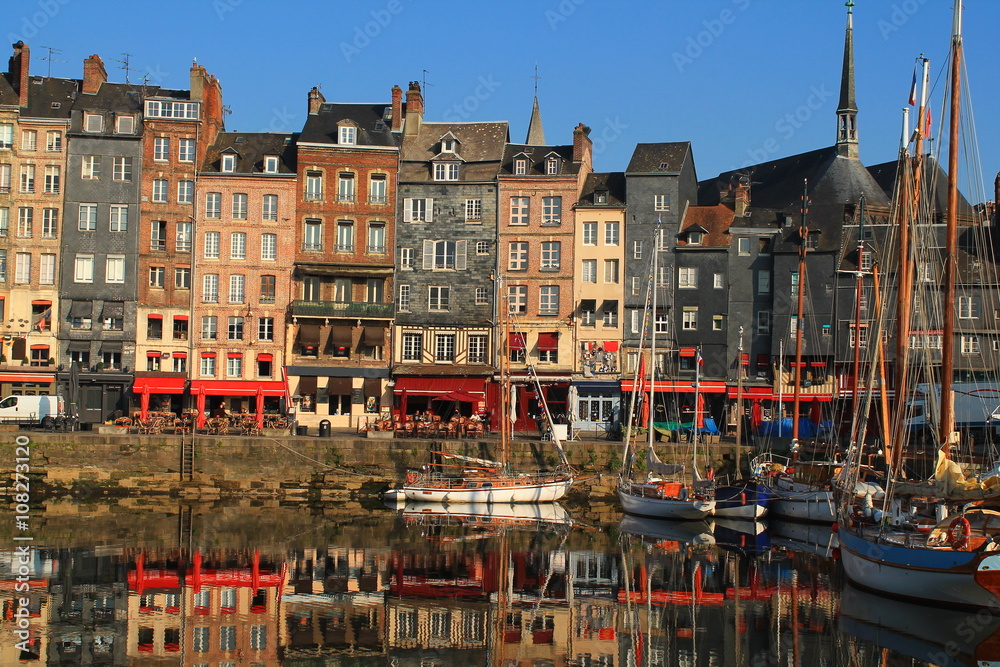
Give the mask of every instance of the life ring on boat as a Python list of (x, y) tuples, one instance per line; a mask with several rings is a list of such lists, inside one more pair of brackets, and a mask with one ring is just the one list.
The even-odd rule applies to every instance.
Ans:
[(952, 548), (958, 551), (964, 550), (968, 545), (971, 535), (971, 526), (968, 520), (963, 516), (958, 516), (951, 523), (948, 532), (948, 536), (949, 542)]
[(416, 472), (408, 471), (405, 478), (407, 484), (412, 484), (416, 482), (418, 478), (418, 474)]

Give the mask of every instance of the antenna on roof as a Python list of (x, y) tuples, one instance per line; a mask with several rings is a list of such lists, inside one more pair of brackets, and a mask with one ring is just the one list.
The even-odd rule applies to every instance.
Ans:
[(116, 59), (110, 59), (114, 62), (121, 63), (123, 66), (118, 68), (125, 71), (125, 82), (127, 86), (130, 82), (129, 79), (129, 75), (131, 71), (130, 64), (130, 59), (133, 55), (129, 53), (122, 53), (123, 59), (120, 60)]
[(424, 101), (425, 107), (426, 109), (426, 101), (427, 93), (426, 88), (429, 86), (433, 86), (433, 84), (429, 84), (426, 79), (426, 75), (430, 72), (423, 68), (422, 73), (421, 89)]
[(48, 56), (40, 59), (44, 60), (49, 62), (48, 67), (47, 77), (51, 78), (51, 63), (56, 62), (65, 63), (66, 61), (58, 59), (53, 58), (53, 54), (60, 54), (63, 50), (52, 47), (44, 46), (39, 47), (48, 51)]
[(534, 84), (534, 96), (537, 97), (538, 89), (538, 82), (541, 78), (538, 74), (538, 67), (536, 61), (534, 68), (535, 74), (531, 78), (535, 79)]

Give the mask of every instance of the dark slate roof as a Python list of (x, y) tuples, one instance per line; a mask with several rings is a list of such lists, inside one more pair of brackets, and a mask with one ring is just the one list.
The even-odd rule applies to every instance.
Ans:
[(579, 173), (581, 164), (573, 161), (573, 145), (557, 146), (514, 144), (508, 144), (505, 150), (500, 175), (505, 176), (514, 175), (514, 158), (519, 155), (525, 155), (529, 161), (527, 176), (546, 176), (546, 160), (553, 152), (560, 158), (562, 163), (559, 175), (574, 175)]
[[(731, 235), (728, 231), (734, 220), (734, 210), (721, 204), (714, 206), (692, 206), (688, 207), (681, 225), (677, 246), (692, 248), (706, 247), (710, 248), (729, 247), (731, 240)], [(694, 246), (687, 246), (687, 235), (688, 231), (702, 231), (704, 236), (700, 245)]]
[(679, 173), (691, 151), (691, 142), (666, 142), (664, 143), (643, 143), (637, 144), (629, 164), (625, 173), (645, 173), (650, 174)]
[(620, 207), (625, 206), (626, 192), (625, 172), (591, 172), (585, 179), (580, 199), (577, 204), (578, 207), (596, 207), (601, 208), (606, 205), (594, 205), (594, 191), (599, 187), (608, 189), (607, 207)]
[(423, 123), (416, 135), (404, 136), (402, 145), (400, 175), (400, 181), (431, 181), (429, 162), (438, 153), (440, 138), (450, 131), (460, 142), (459, 152), (464, 160), (461, 170), (461, 181), (486, 181), (495, 179), (504, 155), (504, 149), (509, 139), (508, 123), (504, 121), (494, 122), (443, 123)]
[[(923, 183), (933, 182), (934, 207), (936, 220), (943, 220), (947, 210), (947, 175), (944, 168), (929, 154), (924, 163)], [(899, 160), (892, 161), (868, 167), (869, 172), (882, 189), (887, 197), (892, 197), (899, 167)], [(958, 200), (958, 212), (960, 217), (974, 217), (974, 209), (963, 194), (959, 191)]]
[[(46, 77), (30, 77), (30, 86), (28, 96), (28, 106), (21, 111), (22, 116), (32, 118), (68, 119), (71, 114), (81, 81), (77, 80)], [(58, 103), (58, 107), (53, 108), (53, 103)]]
[(11, 106), (19, 106), (19, 97), (8, 80), (7, 75), (0, 76), (0, 105)]
[(391, 104), (335, 104), (323, 103), (317, 114), (308, 115), (298, 141), (308, 143), (337, 144), (339, 139), (338, 122), (350, 121), (359, 128), (355, 145), (368, 146), (399, 146), (399, 135), (391, 132), (390, 123), (384, 120), (384, 115), (387, 108), (391, 108)]
[[(78, 95), (74, 105), (75, 109), (94, 111), (133, 111), (138, 112), (142, 111), (142, 87), (129, 84), (104, 82), (95, 94), (82, 94)], [(155, 96), (156, 87), (146, 87), (145, 92), (147, 96)]]
[(285, 133), (251, 132), (225, 132), (219, 134), (214, 144), (208, 148), (202, 168), (202, 173), (220, 173), (220, 154), (228, 149), (232, 149), (237, 155), (236, 165), (234, 173), (245, 175), (262, 175), (264, 156), (277, 155), (279, 159), (278, 174), (296, 174), (295, 134)]

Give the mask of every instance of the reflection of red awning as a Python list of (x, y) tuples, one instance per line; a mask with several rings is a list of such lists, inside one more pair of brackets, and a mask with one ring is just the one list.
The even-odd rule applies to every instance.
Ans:
[(679, 356), (684, 357), (694, 357), (696, 354), (696, 348), (681, 348), (679, 352)]
[(558, 334), (554, 333), (538, 333), (537, 349), (540, 351), (553, 351), (558, 350)]
[(143, 393), (158, 394), (183, 394), (187, 380), (183, 377), (159, 377), (139, 376), (134, 379), (132, 391), (137, 394)]
[(191, 394), (238, 396), (256, 396), (259, 390), (264, 396), (286, 396), (286, 386), (284, 381), (260, 381), (238, 380), (193, 380), (191, 384)]
[(398, 377), (395, 382), (394, 389), (395, 394), (401, 394), (404, 390), (411, 395), (432, 395), (436, 397), (453, 392), (475, 396), (477, 400), (485, 400), (486, 380), (482, 378), (440, 377)]
[(509, 348), (512, 350), (525, 350), (526, 348), (524, 334), (520, 333), (509, 333)]
[[(694, 393), (695, 389), (694, 382), (676, 381), (656, 381), (653, 390), (657, 392), (672, 393)], [(727, 389), (724, 381), (701, 381), (698, 390), (701, 393), (724, 393)], [(633, 380), (622, 380), (621, 385), (623, 391), (633, 391), (634, 387)]]
[(619, 341), (605, 341), (603, 344), (604, 350), (608, 352), (615, 352), (619, 350)]

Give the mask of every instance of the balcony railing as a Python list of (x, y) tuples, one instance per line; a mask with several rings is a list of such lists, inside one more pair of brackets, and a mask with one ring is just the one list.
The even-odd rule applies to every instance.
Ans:
[(369, 195), (369, 203), (380, 204), (387, 203), (387, 197), (384, 195)]
[(389, 303), (342, 302), (328, 301), (311, 301), (298, 300), (291, 302), (292, 316), (316, 317), (384, 318), (392, 318), (395, 304)]
[(355, 195), (352, 193), (338, 193), (337, 198), (337, 202), (344, 202), (353, 203), (355, 200)]

